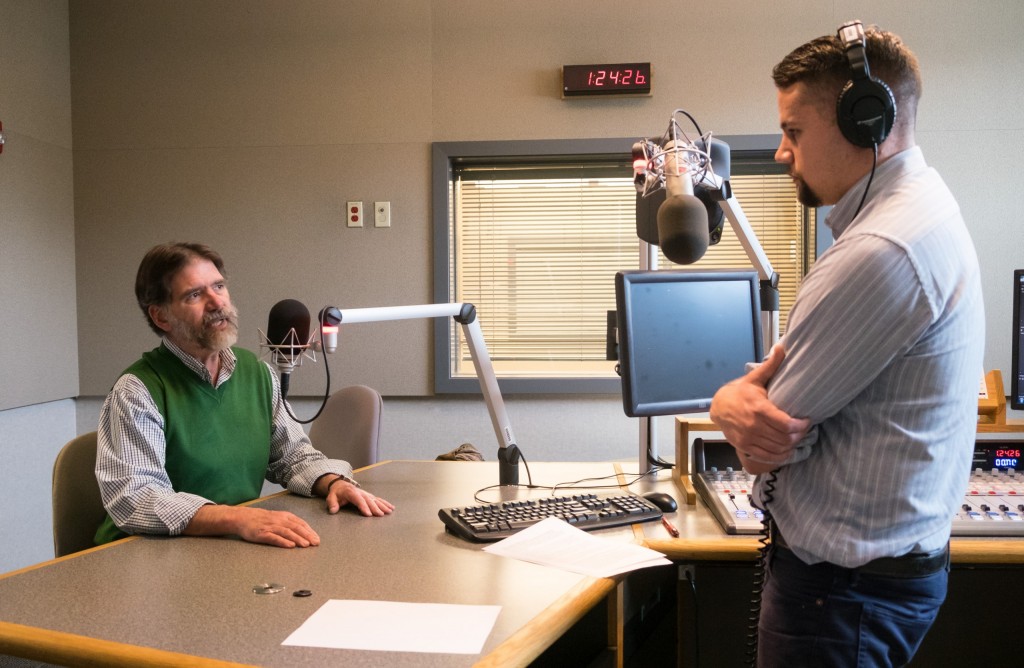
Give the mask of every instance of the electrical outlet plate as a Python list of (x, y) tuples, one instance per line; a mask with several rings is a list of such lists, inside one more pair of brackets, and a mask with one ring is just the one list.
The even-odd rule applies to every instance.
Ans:
[(363, 201), (348, 201), (346, 207), (347, 227), (363, 227)]

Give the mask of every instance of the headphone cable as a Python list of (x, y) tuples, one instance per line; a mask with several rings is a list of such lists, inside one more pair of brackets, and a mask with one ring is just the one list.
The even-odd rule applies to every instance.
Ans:
[(856, 218), (865, 203), (868, 192), (873, 181), (877, 165), (878, 149), (878, 143), (872, 143), (873, 154), (872, 167), (860, 201), (856, 210), (851, 219)]

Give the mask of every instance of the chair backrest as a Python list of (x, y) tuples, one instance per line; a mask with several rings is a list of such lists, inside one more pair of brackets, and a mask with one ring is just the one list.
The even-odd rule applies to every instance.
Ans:
[(55, 556), (59, 557), (94, 546), (94, 535), (106, 515), (95, 474), (97, 435), (95, 431), (77, 437), (66, 444), (59, 453), (54, 464), (52, 479), (52, 501), (54, 548)]
[(330, 458), (346, 460), (356, 469), (378, 462), (379, 438), (383, 407), (381, 395), (372, 388), (362, 385), (353, 385), (338, 390), (331, 394), (321, 414), (311, 425), (309, 435), (314, 446)]

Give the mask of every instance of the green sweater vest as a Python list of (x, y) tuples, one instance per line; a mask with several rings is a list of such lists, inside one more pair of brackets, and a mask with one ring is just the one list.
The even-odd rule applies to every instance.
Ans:
[[(252, 353), (243, 349), (233, 349), (238, 362), (229, 380), (216, 389), (200, 377), (163, 345), (149, 352), (124, 372), (136, 376), (145, 384), (164, 420), (166, 447), (165, 468), (175, 491), (196, 494), (219, 504), (233, 505), (259, 497), (269, 461), (272, 420), (273, 385), (265, 365)], [(96, 543), (100, 544), (126, 536), (108, 516), (97, 532)]]

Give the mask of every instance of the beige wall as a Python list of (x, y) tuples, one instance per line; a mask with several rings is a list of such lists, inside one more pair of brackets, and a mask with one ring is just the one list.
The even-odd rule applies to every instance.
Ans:
[(0, 379), (0, 410), (77, 396), (78, 380), (73, 199), (72, 186), (72, 151), (67, 4), (63, 1), (20, 2), (15, 0), (0, 0), (0, 117), (7, 140), (0, 158)]
[[(131, 2), (71, 3), (74, 120), (76, 131), (76, 212), (82, 232), (78, 239), (83, 394), (104, 394), (118, 371), (155, 343), (130, 293), (138, 260), (152, 244), (172, 240), (199, 240), (211, 244), (225, 255), (234, 299), (241, 311), (242, 344), (255, 349), (270, 306), (282, 298), (299, 298), (315, 311), (327, 303), (347, 307), (430, 301), (428, 155), (431, 82), (431, 6), (421, 2)], [(429, 323), (416, 322), (348, 332), (335, 363), (346, 381), (372, 384), (385, 393), (419, 395), (429, 393)], [(345, 200), (391, 200), (394, 224), (390, 230), (345, 228)], [(292, 393), (316, 392), (323, 384), (318, 370), (294, 375)]]

